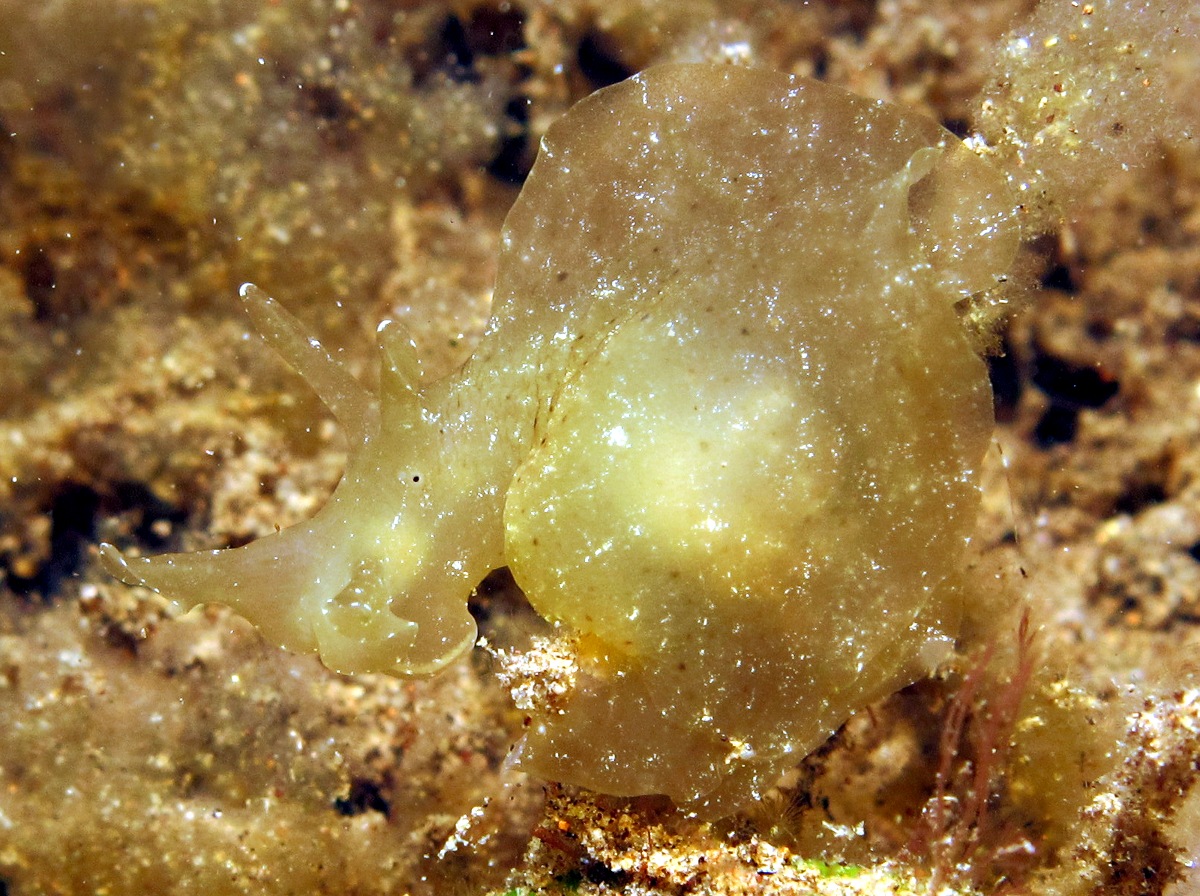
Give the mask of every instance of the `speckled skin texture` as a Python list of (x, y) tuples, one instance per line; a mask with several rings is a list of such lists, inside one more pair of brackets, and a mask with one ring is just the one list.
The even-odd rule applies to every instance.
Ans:
[[(1013, 208), (999, 177), (933, 123), (816, 84), (747, 69), (656, 69), (589, 99), (549, 134), (533, 175), (509, 220), (511, 247), (521, 234), (535, 256), (516, 267), (514, 290), (542, 296), (546, 305), (572, 301), (601, 285), (606, 300), (598, 336), (587, 333), (506, 499), (506, 558), (536, 609), (581, 635), (578, 691), (562, 710), (537, 720), (524, 745), (526, 763), (547, 777), (623, 794), (664, 792), (704, 814), (722, 814), (770, 784), (790, 761), (814, 748), (856, 708), (922, 674), (954, 625), (962, 556), (979, 498), (974, 476), (991, 428), (990, 395), (982, 362), (968, 345), (952, 305), (967, 292), (994, 286), (1016, 247), (1003, 216)], [(925, 246), (974, 245), (969, 261), (931, 256)], [(962, 240), (991, 225), (993, 242)], [(909, 200), (921, 208), (915, 230), (910, 229)]]
[(578, 638), (580, 684), (563, 706), (539, 712), (522, 748), (524, 763), (541, 775), (616, 794), (666, 793), (688, 808), (721, 815), (754, 796), (860, 707), (921, 675), (947, 648), (957, 614), (963, 553), (978, 504), (976, 471), (992, 425), (985, 365), (969, 346), (953, 303), (997, 283), (1015, 251), (1014, 205), (998, 175), (936, 124), (813, 82), (739, 67), (676, 66), (654, 69), (587, 99), (549, 131), (530, 179), (506, 222), (493, 320), (473, 359), (457, 375), (423, 384), (413, 350), (393, 326), (381, 328), (383, 368), (379, 398), (363, 392), (276, 304), (251, 286), (243, 290), (260, 329), (307, 379), (347, 430), (352, 452), (342, 484), (313, 521), (232, 551), (128, 561), (106, 551), (114, 572), (186, 603), (228, 602), (285, 647), (311, 650), (340, 671), (434, 672), (459, 655), (475, 637), (464, 599), (488, 570), (508, 563), (536, 609)]

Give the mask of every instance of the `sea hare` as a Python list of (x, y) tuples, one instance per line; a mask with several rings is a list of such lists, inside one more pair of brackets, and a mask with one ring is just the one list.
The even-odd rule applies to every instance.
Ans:
[(751, 798), (865, 704), (925, 674), (953, 635), (978, 497), (977, 471), (993, 422), (986, 368), (965, 335), (955, 304), (1001, 280), (1016, 250), (1014, 205), (1001, 176), (933, 121), (813, 81), (739, 67), (671, 66), (653, 69), (587, 98), (553, 126), (505, 226), (492, 322), (471, 360), (450, 378), (424, 383), (412, 345), (393, 327), (381, 327), (383, 370), (379, 396), (367, 393), (261, 291), (242, 291), (259, 330), (317, 390), (350, 436), (347, 472), (328, 504), (309, 522), (233, 550), (129, 560), (105, 546), (109, 569), (185, 604), (229, 603), (281, 646), (316, 651), (335, 670), (432, 673), (471, 647), (476, 630), (465, 599), (486, 572), (507, 564), (535, 609), (570, 634), (579, 666), (573, 691), (533, 715), (519, 755), (530, 771), (611, 794), (666, 794), (690, 810), (718, 816)]

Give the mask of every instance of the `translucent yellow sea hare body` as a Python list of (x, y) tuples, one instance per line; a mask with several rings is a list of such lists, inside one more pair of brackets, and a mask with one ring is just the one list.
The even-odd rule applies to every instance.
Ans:
[(505, 228), (492, 322), (470, 363), (446, 380), (422, 383), (410, 345), (390, 327), (380, 329), (384, 363), (380, 396), (368, 395), (259, 290), (243, 290), (260, 330), (318, 390), (351, 436), (349, 468), (330, 502), (309, 522), (235, 550), (128, 560), (106, 546), (105, 559), (118, 575), (186, 603), (227, 602), (289, 648), (316, 651), (337, 670), (429, 674), (461, 654), (476, 636), (465, 598), (487, 571), (508, 564), (536, 610), (575, 636), (578, 670), (571, 694), (535, 712), (520, 757), (534, 773), (615, 794), (665, 793), (686, 808), (717, 816), (744, 802), (822, 741), (856, 709), (927, 672), (953, 634), (966, 550), (978, 502), (976, 474), (993, 422), (986, 368), (966, 338), (954, 304), (1002, 278), (1017, 248), (1012, 203), (1002, 177), (934, 122), (815, 82), (736, 67), (667, 66), (594, 94), (552, 127)]

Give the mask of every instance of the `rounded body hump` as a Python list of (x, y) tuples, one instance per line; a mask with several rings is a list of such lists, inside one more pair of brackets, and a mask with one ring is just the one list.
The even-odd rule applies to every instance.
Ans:
[(719, 814), (753, 794), (826, 738), (855, 710), (922, 675), (953, 632), (965, 553), (979, 500), (975, 474), (991, 432), (991, 399), (985, 366), (967, 340), (954, 303), (1002, 276), (1015, 249), (1016, 232), (1002, 226), (1012, 208), (1000, 178), (937, 124), (823, 85), (753, 70), (680, 66), (648, 72), (588, 99), (552, 130), (508, 224), (509, 251), (499, 284), (540, 306), (587, 308), (586, 335), (569, 344), (565, 372), (546, 396), (532, 448), (505, 500), (506, 558), (537, 611), (575, 632), (579, 662), (576, 691), (534, 720), (522, 760), (542, 775), (617, 794), (663, 793), (704, 814)]

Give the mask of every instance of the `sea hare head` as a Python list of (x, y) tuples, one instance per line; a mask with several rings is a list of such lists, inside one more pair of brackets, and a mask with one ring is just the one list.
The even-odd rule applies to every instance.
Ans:
[(1004, 180), (935, 123), (812, 81), (734, 67), (674, 66), (651, 70), (588, 98), (554, 126), (506, 224), (492, 326), (467, 367), (445, 381), (420, 385), (401, 339), (386, 341), (382, 396), (363, 396), (336, 364), (307, 344), (281, 309), (253, 291), (247, 297), (268, 337), (312, 383), (351, 432), (352, 461), (330, 504), (310, 523), (236, 551), (126, 562), (108, 548), (110, 567), (185, 602), (231, 602), (284, 644), (316, 650), (343, 671), (431, 672), (464, 650), (474, 631), (464, 608), (471, 586), (491, 568), (507, 563), (539, 613), (562, 625), (578, 656), (577, 687), (552, 706), (534, 707), (521, 761), (538, 774), (615, 794), (666, 793), (687, 808), (716, 816), (744, 802), (819, 743), (858, 708), (923, 674), (954, 632), (966, 550), (978, 501), (975, 472), (990, 433), (990, 394), (984, 365), (968, 343), (954, 305), (1002, 277), (1016, 249)]

